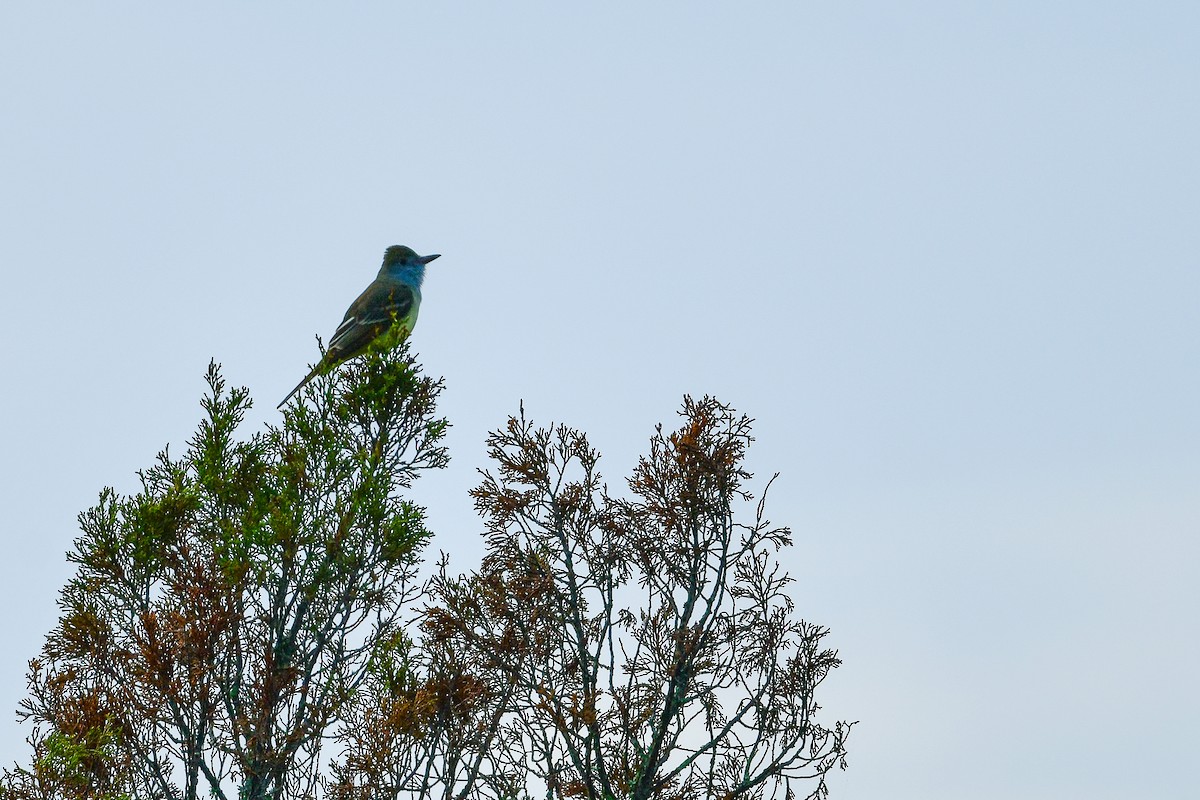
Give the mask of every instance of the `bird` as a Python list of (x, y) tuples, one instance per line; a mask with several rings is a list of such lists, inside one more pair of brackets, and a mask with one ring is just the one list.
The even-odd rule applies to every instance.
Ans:
[(421, 287), (427, 265), (441, 254), (421, 256), (407, 246), (393, 245), (385, 250), (382, 265), (375, 279), (349, 307), (341, 323), (333, 334), (323, 357), (276, 408), (281, 408), (314, 377), (327, 372), (343, 362), (366, 351), (370, 344), (396, 325), (403, 325), (406, 335), (411, 332), (416, 322), (421, 301)]

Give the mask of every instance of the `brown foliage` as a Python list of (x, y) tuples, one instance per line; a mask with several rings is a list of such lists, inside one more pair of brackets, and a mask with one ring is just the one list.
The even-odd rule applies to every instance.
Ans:
[(764, 519), (764, 500), (753, 504), (742, 463), (750, 438), (750, 421), (711, 398), (685, 399), (682, 427), (666, 435), (659, 429), (629, 482), (630, 498), (612, 498), (597, 471), (598, 455), (582, 433), (565, 427), (537, 429), (521, 414), (488, 439), (494, 469), (471, 494), (486, 523), (487, 552), (479, 571), (451, 578), (445, 560), (430, 587), (433, 601), (421, 615), (423, 690), (430, 690), (419, 728), (407, 717), (391, 717), (385, 702), (360, 703), (357, 729), (370, 730), (374, 739), (347, 741), (349, 756), (337, 766), (344, 797), (427, 797), (686, 798), (791, 796), (806, 783), (813, 797), (826, 793), (825, 775), (844, 760), (848, 724), (820, 725), (814, 690), (839, 663), (836, 652), (822, 646), (826, 630), (797, 618), (774, 552), (791, 544), (790, 532)]

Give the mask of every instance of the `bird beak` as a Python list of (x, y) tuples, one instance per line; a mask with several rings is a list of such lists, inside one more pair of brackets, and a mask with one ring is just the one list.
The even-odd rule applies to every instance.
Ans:
[(424, 265), (440, 257), (440, 254), (433, 254), (431, 255), (423, 256), (418, 258), (419, 262)]

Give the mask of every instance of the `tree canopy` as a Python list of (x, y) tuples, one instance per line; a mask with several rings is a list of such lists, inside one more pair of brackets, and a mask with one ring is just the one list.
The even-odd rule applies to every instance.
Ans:
[(209, 367), (202, 422), (179, 458), (164, 450), (128, 497), (107, 488), (80, 518), (81, 532), (69, 556), (77, 572), (60, 593), (61, 618), (29, 670), (29, 694), (18, 713), (32, 725), (30, 763), (3, 773), (0, 798), (469, 798), (703, 798), (825, 796), (827, 773), (844, 762), (850, 724), (818, 722), (817, 688), (840, 662), (823, 628), (797, 616), (779, 555), (793, 546), (790, 531), (766, 519), (767, 480), (754, 497), (744, 462), (752, 421), (713, 398), (685, 398), (675, 430), (657, 429), (622, 493), (610, 493), (598, 469), (600, 457), (582, 432), (563, 426), (537, 427), (521, 412), (488, 439), (490, 461), (471, 497), (483, 521), (486, 553), (479, 567), (459, 575), (444, 554), (430, 576), (419, 568), (431, 535), (410, 491), (418, 475), (448, 463), (436, 403), (442, 382), (423, 375), (404, 343), (391, 342), (308, 386), (280, 423), (247, 435), (239, 431), (251, 402), (246, 388), (229, 389), (216, 364)]

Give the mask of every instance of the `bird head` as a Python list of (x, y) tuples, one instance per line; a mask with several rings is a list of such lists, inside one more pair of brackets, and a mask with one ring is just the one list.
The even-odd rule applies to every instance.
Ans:
[(424, 256), (419, 255), (409, 247), (400, 245), (394, 245), (387, 248), (384, 255), (383, 267), (392, 267), (404, 265), (424, 265), (438, 258), (441, 254), (435, 254)]
[(419, 286), (424, 276), (424, 268), (431, 261), (438, 258), (440, 254), (421, 256), (407, 246), (394, 245), (386, 248), (380, 274), (394, 277)]

